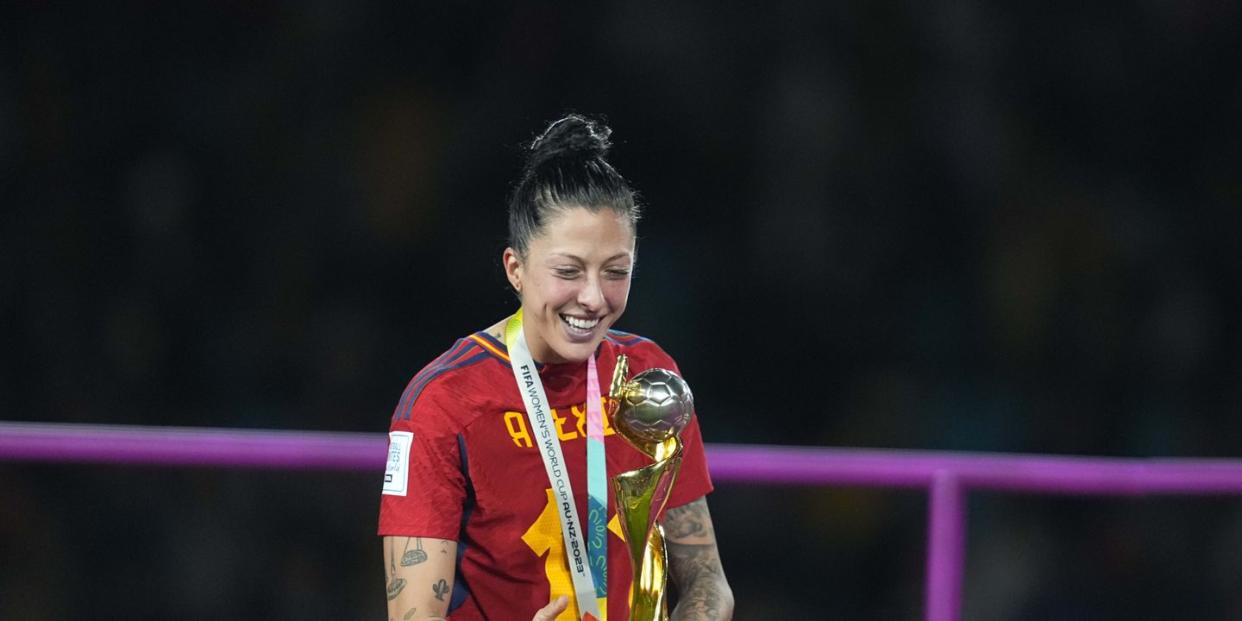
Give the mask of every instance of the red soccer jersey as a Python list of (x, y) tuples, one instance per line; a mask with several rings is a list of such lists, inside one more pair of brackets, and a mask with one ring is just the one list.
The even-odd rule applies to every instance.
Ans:
[[(536, 447), (504, 345), (482, 331), (462, 339), (413, 378), (397, 406), (391, 425), (389, 474), (381, 497), (379, 535), (430, 537), (459, 542), (454, 591), (449, 611), (453, 621), (527, 619), (560, 594), (575, 602), (558, 514), (540, 452)], [(542, 365), (540, 372), (566, 460), (580, 520), (586, 517), (586, 364)], [(631, 374), (659, 366), (677, 371), (676, 363), (651, 340), (611, 330), (599, 349), (597, 361), (601, 387), (606, 393), (618, 354), (628, 355)], [(615, 512), (615, 498), (609, 489), (608, 621), (628, 621), (628, 597), (632, 567)], [(696, 415), (681, 435), (685, 448), (681, 469), (666, 508), (671, 508), (696, 500), (712, 490)], [(644, 466), (652, 460), (631, 446), (605, 421), (605, 451), (608, 477)], [(576, 621), (575, 605), (571, 605), (556, 621)]]

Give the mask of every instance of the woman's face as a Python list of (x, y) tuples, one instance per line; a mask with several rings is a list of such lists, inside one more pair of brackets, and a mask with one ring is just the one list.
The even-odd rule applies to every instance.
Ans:
[(595, 212), (579, 207), (571, 207), (561, 211), (548, 220), (540, 233), (529, 242), (527, 256), (521, 258), (512, 247), (505, 250), (504, 260), (507, 276), (521, 297), (527, 343), (535, 360), (546, 363), (582, 362), (590, 356), (625, 309), (629, 291), (634, 258), (635, 237), (627, 217), (606, 207)]

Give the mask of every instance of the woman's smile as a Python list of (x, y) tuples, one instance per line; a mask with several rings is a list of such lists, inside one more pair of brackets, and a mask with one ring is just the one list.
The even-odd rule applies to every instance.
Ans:
[(567, 333), (571, 339), (579, 341), (586, 340), (590, 340), (595, 328), (600, 325), (601, 321), (600, 317), (590, 318), (580, 318), (565, 314), (561, 314), (560, 316), (566, 327)]

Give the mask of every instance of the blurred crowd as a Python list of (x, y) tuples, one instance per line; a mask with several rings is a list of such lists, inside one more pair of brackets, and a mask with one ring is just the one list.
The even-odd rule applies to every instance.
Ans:
[[(1242, 451), (1242, 210), (1242, 6), (1226, 2), (995, 5), (991, 3), (668, 3), (644, 1), (581, 6), (551, 4), (151, 3), (65, 7), (22, 1), (0, 11), (0, 420), (382, 431), (407, 379), (460, 336), (490, 324), (515, 308), (498, 263), (505, 241), (504, 201), (532, 133), (567, 110), (603, 114), (615, 130), (613, 161), (640, 191), (646, 208), (631, 306), (618, 327), (652, 337), (674, 355), (694, 388), (706, 441), (1107, 455), (1237, 457)], [(0, 464), (0, 619), (382, 618), (377, 476)], [(980, 495), (971, 502), (966, 619), (1242, 619), (1242, 500), (1214, 499), (1091, 500)], [(925, 499), (909, 491), (750, 488), (721, 484), (711, 500), (740, 618), (918, 619), (921, 613)]]

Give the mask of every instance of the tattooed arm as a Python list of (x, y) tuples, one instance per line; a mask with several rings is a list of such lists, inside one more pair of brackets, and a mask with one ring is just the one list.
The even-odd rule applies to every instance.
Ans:
[(450, 601), (455, 569), (457, 543), (453, 541), (421, 537), (387, 536), (383, 538), (383, 555), (385, 570), (389, 621), (420, 621), (445, 619)]
[[(415, 537), (387, 536), (383, 538), (389, 621), (445, 621), (450, 603), (455, 572), (457, 543), (449, 540)], [(532, 621), (553, 621), (568, 605), (568, 601), (563, 595), (535, 613)]]
[(678, 603), (671, 616), (673, 621), (722, 621), (731, 619), (733, 611), (733, 596), (724, 574), (718, 552), (710, 514), (704, 497), (682, 506), (667, 511), (663, 522), (669, 559), (669, 571), (679, 593)]

